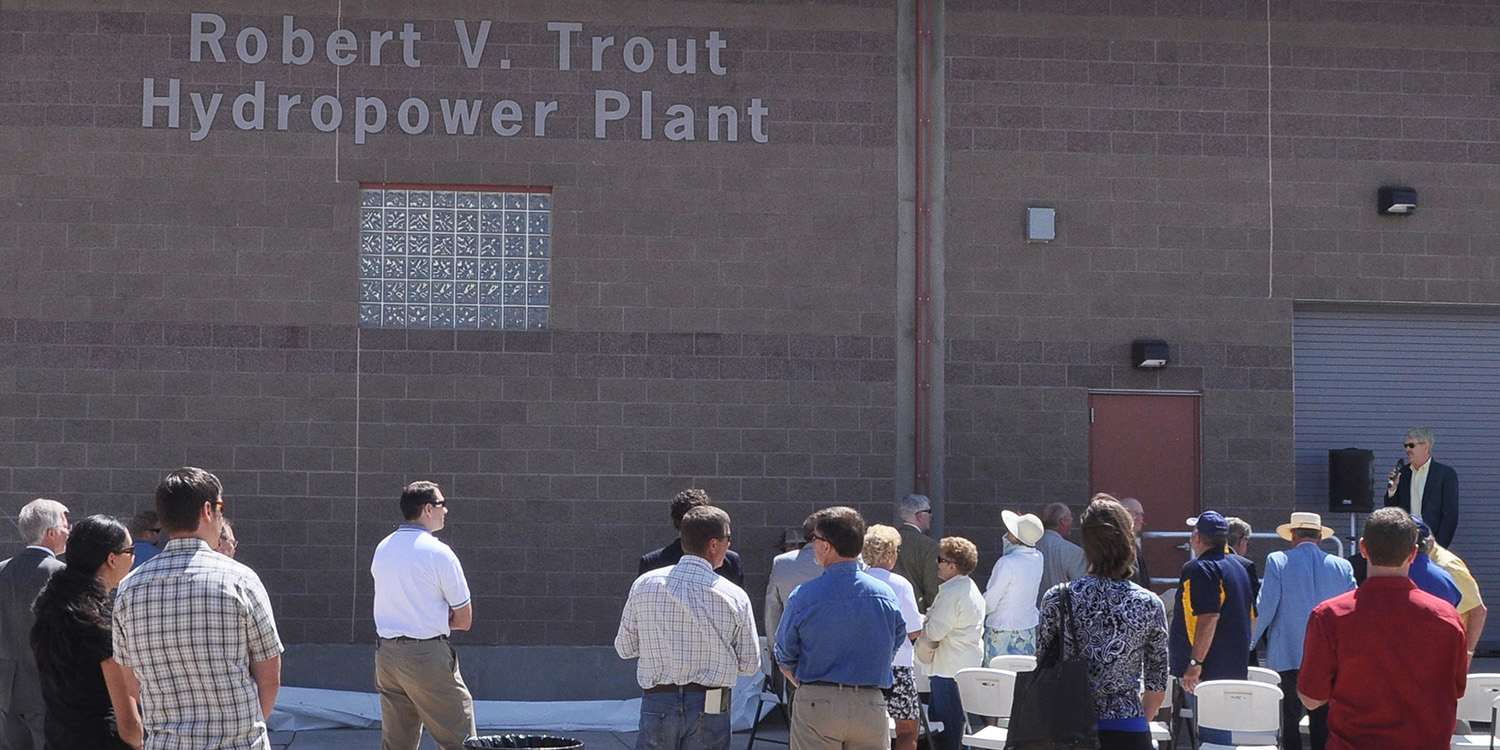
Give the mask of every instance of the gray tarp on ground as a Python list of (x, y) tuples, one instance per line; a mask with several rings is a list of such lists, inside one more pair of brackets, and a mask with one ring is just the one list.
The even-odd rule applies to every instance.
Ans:
[[(624, 700), (568, 701), (475, 701), (476, 723), (482, 734), (489, 730), (554, 732), (579, 731), (631, 732), (638, 729), (640, 698)], [(375, 728), (381, 726), (379, 696), (373, 693), (284, 686), (278, 694), (276, 705), (268, 723), (272, 731), (296, 731), (345, 728)], [(735, 731), (749, 730), (763, 679), (761, 675), (740, 678), (733, 697), (732, 726)]]

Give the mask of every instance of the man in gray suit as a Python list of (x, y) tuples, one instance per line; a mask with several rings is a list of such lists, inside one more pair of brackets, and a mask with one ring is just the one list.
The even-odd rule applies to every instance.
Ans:
[(910, 494), (900, 501), (897, 509), (899, 522), (897, 526), (902, 541), (893, 571), (908, 580), (913, 586), (917, 597), (919, 610), (924, 613), (935, 597), (942, 582), (938, 575), (937, 566), (938, 542), (927, 536), (930, 528), (932, 509), (930, 499), (921, 494)]
[(774, 654), (774, 638), (789, 596), (796, 587), (821, 575), (824, 569), (817, 563), (811, 542), (815, 531), (814, 516), (810, 515), (804, 521), (802, 528), (804, 547), (783, 553), (774, 557), (767, 586), (765, 605), (765, 631), (769, 647)]
[(1087, 569), (1082, 549), (1065, 538), (1071, 533), (1072, 513), (1068, 506), (1062, 503), (1052, 503), (1045, 507), (1040, 516), (1046, 530), (1043, 537), (1036, 547), (1043, 557), (1043, 573), (1039, 589), (1038, 606), (1043, 595), (1056, 584), (1080, 578), (1086, 575)]
[(44, 709), (39, 678), (30, 643), (30, 631), (35, 620), (32, 604), (53, 573), (65, 567), (55, 556), (64, 550), (70, 529), (66, 507), (54, 500), (37, 499), (24, 506), (18, 515), (17, 523), (22, 539), (28, 546), (13, 557), (0, 563), (0, 747), (12, 750), (41, 750), (44, 746)]
[(803, 547), (785, 552), (774, 557), (768, 582), (765, 603), (765, 634), (768, 648), (773, 660), (770, 676), (773, 689), (789, 700), (794, 690), (774, 662), (776, 630), (779, 626), (788, 599), (797, 587), (822, 575), (824, 569), (817, 562), (812, 542), (816, 527), (815, 514), (807, 517), (802, 526)]

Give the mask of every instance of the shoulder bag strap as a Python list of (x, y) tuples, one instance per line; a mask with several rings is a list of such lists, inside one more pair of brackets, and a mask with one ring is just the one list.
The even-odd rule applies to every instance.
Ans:
[(1058, 650), (1058, 661), (1065, 661), (1067, 654), (1067, 643), (1069, 639), (1074, 639), (1074, 616), (1071, 598), (1071, 582), (1064, 582), (1061, 598), (1061, 604), (1063, 611), (1063, 624)]

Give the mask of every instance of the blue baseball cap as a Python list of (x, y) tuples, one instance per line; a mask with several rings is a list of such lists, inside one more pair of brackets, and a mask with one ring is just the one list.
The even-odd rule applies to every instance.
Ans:
[(1421, 516), (1417, 515), (1412, 517), (1419, 528), (1418, 543), (1432, 536), (1430, 528), (1426, 523)]
[(1208, 510), (1195, 517), (1186, 519), (1186, 524), (1204, 534), (1228, 533), (1227, 519), (1216, 511)]

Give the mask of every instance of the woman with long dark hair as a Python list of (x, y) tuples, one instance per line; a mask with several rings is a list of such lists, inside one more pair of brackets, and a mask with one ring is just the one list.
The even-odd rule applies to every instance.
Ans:
[[(1043, 596), (1036, 651), (1043, 654), (1058, 639), (1064, 639), (1062, 654), (1083, 654), (1087, 660), (1101, 750), (1149, 750), (1154, 747), (1148, 725), (1164, 699), (1168, 676), (1166, 622), (1161, 599), (1133, 582), (1136, 551), (1131, 514), (1110, 495), (1096, 495), (1081, 518), (1082, 546), (1088, 566), (1088, 576), (1053, 587)], [(1065, 619), (1072, 619), (1073, 627), (1065, 627)]]
[(45, 737), (50, 750), (80, 750), (141, 748), (143, 735), (138, 706), (138, 689), (129, 687), (123, 668), (113, 659), (111, 640), (112, 591), (130, 569), (135, 552), (129, 532), (117, 519), (97, 514), (74, 523), (66, 547), (66, 568), (54, 574), (35, 602), (36, 621), (30, 637), (41, 679), (43, 697), (46, 706)]

